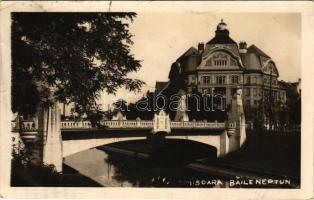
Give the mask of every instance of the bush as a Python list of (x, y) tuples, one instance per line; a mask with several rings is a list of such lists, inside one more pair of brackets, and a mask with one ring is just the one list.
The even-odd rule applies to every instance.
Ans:
[(61, 174), (56, 171), (54, 165), (37, 165), (31, 162), (30, 155), (27, 150), (21, 150), (17, 151), (13, 150), (12, 156), (11, 175), (11, 186), (19, 186), (23, 187), (32, 186), (57, 186), (61, 184), (62, 178)]

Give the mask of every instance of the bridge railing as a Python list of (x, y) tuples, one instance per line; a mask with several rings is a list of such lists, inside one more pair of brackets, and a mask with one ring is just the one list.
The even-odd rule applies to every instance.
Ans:
[(170, 122), (171, 129), (172, 128), (178, 128), (176, 129), (183, 128), (225, 128), (225, 123), (211, 122)]
[(120, 120), (122, 121), (116, 120), (109, 120), (107, 121), (103, 121), (103, 125), (109, 128), (152, 128), (153, 126), (153, 121), (147, 120)]
[(25, 132), (30, 131), (37, 131), (37, 127), (34, 121), (30, 120), (26, 120), (24, 121), (23, 121), (19, 124), (18, 125), (16, 121), (11, 121), (11, 125), (12, 131), (16, 131), (20, 130), (24, 132), (25, 130)]
[[(102, 125), (108, 128), (153, 128), (154, 124), (154, 121), (150, 120), (107, 120), (102, 122)], [(215, 128), (225, 128), (225, 123), (211, 122), (181, 122), (173, 121), (171, 122), (170, 123), (170, 127), (175, 129), (194, 128), (198, 129)], [(92, 128), (91, 123), (88, 121), (62, 121), (61, 124), (61, 128), (64, 129), (87, 129)]]
[(143, 120), (145, 121), (140, 121), (140, 127), (151, 128), (153, 127), (153, 121), (149, 120)]
[(62, 121), (61, 124), (61, 129), (77, 129), (88, 128), (92, 128), (91, 122), (89, 121)]

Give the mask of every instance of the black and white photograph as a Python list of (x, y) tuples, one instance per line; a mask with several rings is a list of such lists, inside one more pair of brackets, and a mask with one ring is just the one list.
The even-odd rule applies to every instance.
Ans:
[[(230, 189), (234, 192), (253, 189), (297, 191), (305, 187), (304, 173), (302, 165), (307, 158), (302, 145), (307, 145), (309, 151), (313, 151), (311, 128), (305, 130), (305, 118), (312, 118), (312, 102), (312, 94), (308, 93), (311, 82), (304, 83), (304, 70), (313, 66), (302, 67), (304, 62), (304, 12), (230, 12), (230, 7), (225, 11), (219, 3), (219, 12), (212, 10), (196, 12), (194, 7), (189, 11), (180, 10), (166, 11), (142, 10), (137, 7), (120, 9), (114, 1), (102, 10), (46, 10), (42, 8), (37, 11), (18, 9), (8, 13), (9, 51), (0, 59), (10, 59), (7, 73), (10, 81), (6, 84), (10, 101), (4, 104), (9, 112), (1, 117), (10, 122), (7, 135), (8, 141), (1, 140), (9, 148), (9, 185), (10, 189), (29, 188), (58, 188), (79, 190), (91, 188), (102, 190), (117, 188), (122, 194), (125, 188), (183, 189), (191, 192), (196, 188), (209, 192), (221, 188)], [(192, 5), (202, 6), (201, 2), (193, 2)], [(307, 40), (313, 44), (313, 36)], [(308, 138), (308, 142), (303, 142), (304, 136)], [(258, 193), (260, 199), (266, 197)], [(314, 29), (308, 25), (311, 33)], [(309, 75), (313, 81), (313, 73)], [(308, 175), (312, 177), (312, 170)]]

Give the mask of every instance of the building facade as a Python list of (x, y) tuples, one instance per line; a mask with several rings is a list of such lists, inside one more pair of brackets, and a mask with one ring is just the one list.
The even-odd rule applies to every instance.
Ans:
[(227, 105), (229, 105), (233, 94), (237, 88), (241, 88), (243, 92), (243, 98), (244, 106), (257, 107), (263, 104), (267, 101), (285, 103), (286, 99), (286, 91), (278, 82), (279, 73), (274, 60), (255, 45), (247, 46), (246, 42), (236, 43), (229, 35), (229, 31), (226, 23), (221, 20), (215, 32), (215, 37), (206, 43), (199, 43), (197, 48), (191, 47), (182, 55), (176, 61), (182, 70), (186, 88), (188, 92), (195, 90), (202, 93), (206, 92), (209, 94), (222, 95)]

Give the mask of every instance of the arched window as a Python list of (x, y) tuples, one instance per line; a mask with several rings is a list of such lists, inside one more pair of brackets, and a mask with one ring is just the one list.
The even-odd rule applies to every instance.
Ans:
[(205, 85), (209, 85), (211, 81), (211, 77), (209, 76), (203, 76), (202, 79), (202, 83)]

